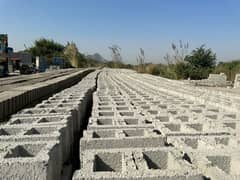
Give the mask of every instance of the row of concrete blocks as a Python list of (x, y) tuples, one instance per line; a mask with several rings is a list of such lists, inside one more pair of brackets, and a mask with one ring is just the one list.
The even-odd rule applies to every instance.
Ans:
[[(234, 138), (237, 130), (238, 121), (237, 117), (232, 113), (225, 112), (218, 118), (212, 120), (213, 124), (217, 123), (229, 126), (223, 128), (224, 131), (217, 130), (210, 132), (205, 130), (204, 120), (194, 123), (190, 117), (188, 122), (179, 123), (174, 121), (175, 116), (170, 113), (161, 117), (162, 114), (156, 114), (162, 118), (154, 118), (155, 114), (140, 108), (136, 108), (138, 102), (145, 100), (147, 104), (152, 101), (153, 97), (141, 92), (141, 87), (136, 86), (137, 90), (135, 91), (111, 81), (112, 74), (108, 73), (108, 77), (102, 75), (99, 77), (98, 90), (94, 96), (94, 100), (92, 116), (89, 121), (88, 130), (84, 132), (84, 136), (80, 142), (81, 169), (75, 172), (73, 180), (88, 179), (187, 179), (207, 179), (206, 175), (214, 179), (239, 179), (239, 174), (236, 168), (239, 163), (239, 155), (238, 151), (239, 143), (238, 137)], [(164, 149), (170, 156), (165, 154), (164, 157), (172, 157), (173, 152), (178, 152), (175, 161), (164, 160), (163, 156), (159, 157)], [(179, 162), (185, 162), (181, 165), (181, 169), (171, 169), (173, 163), (175, 168)], [(222, 112), (219, 108), (215, 108), (214, 113), (218, 115)], [(172, 123), (166, 123), (165, 119), (169, 120), (169, 116), (172, 116)], [(169, 165), (164, 167), (159, 165), (167, 161)], [(189, 131), (181, 127), (191, 126)], [(201, 114), (206, 111), (202, 111), (194, 114)], [(227, 119), (220, 119), (226, 115)], [(182, 111), (179, 115), (185, 114)], [(133, 97), (137, 98), (142, 97), (138, 100)], [(202, 105), (197, 102), (196, 105)], [(206, 109), (212, 109), (207, 106)], [(119, 77), (119, 73), (115, 76)], [(129, 83), (134, 85), (134, 82)], [(181, 119), (186, 121), (186, 118)], [(131, 95), (133, 99), (129, 98)], [(123, 83), (123, 81), (117, 81)]]
[(160, 90), (163, 92), (171, 92), (171, 93), (181, 97), (185, 97), (204, 104), (207, 104), (222, 108), (233, 112), (238, 112), (238, 110), (240, 106), (240, 101), (238, 96), (236, 96), (236, 93), (233, 93), (225, 91), (218, 91), (210, 89), (198, 87), (190, 86), (182, 82), (177, 81), (173, 80), (170, 80), (159, 77), (153, 77), (149, 75), (142, 75), (140, 78), (135, 72), (134, 74), (133, 72), (128, 74), (131, 78), (139, 81), (139, 83), (151, 85), (153, 87), (157, 89), (155, 90)]
[[(101, 125), (105, 128), (111, 128), (111, 126), (116, 126), (148, 124), (154, 124), (160, 127), (162, 131), (167, 135), (190, 134), (201, 132), (201, 134), (213, 134), (230, 133), (234, 133), (239, 127), (239, 121), (237, 118), (236, 114), (223, 111), (219, 113), (219, 109), (215, 108), (207, 108), (204, 106), (194, 105), (197, 109), (192, 109), (190, 114), (187, 109), (183, 111), (177, 108), (173, 109), (163, 105), (159, 108), (155, 106), (157, 104), (151, 105), (149, 104), (146, 111), (146, 104), (142, 107), (136, 108), (135, 113), (129, 103), (123, 102), (121, 98), (117, 96), (111, 96), (111, 98), (107, 98), (104, 94), (104, 96), (98, 96), (100, 103), (94, 106), (93, 109), (92, 117), (89, 122), (91, 125), (91, 127)], [(142, 117), (138, 114), (142, 113), (146, 116)], [(164, 107), (164, 111), (160, 110)], [(142, 101), (139, 97), (139, 101), (142, 102)], [(207, 113), (208, 111), (213, 113)], [(183, 104), (186, 106), (186, 103)]]
[[(192, 121), (193, 119), (194, 118), (199, 117), (199, 119), (195, 119), (201, 123), (201, 119), (204, 120), (205, 121), (212, 120), (216, 121), (214, 123), (221, 122), (225, 123), (233, 121), (239, 122), (239, 114), (230, 112), (221, 108), (211, 107), (210, 105), (210, 108), (204, 104), (200, 104), (196, 102), (191, 101), (187, 103), (185, 101), (184, 103), (184, 98), (182, 98), (176, 97), (177, 101), (170, 101), (170, 104), (165, 104), (161, 104), (156, 107), (152, 106), (152, 104), (148, 105), (148, 107), (143, 106), (143, 107), (149, 109), (144, 112), (142, 113), (147, 113), (153, 116), (162, 116), (163, 114), (169, 116), (172, 120), (178, 117), (178, 116), (173, 117), (179, 113), (179, 115), (184, 114), (187, 116), (185, 117), (179, 117), (180, 118), (185, 121), (186, 118), (188, 119), (186, 121)], [(167, 99), (169, 99), (167, 95), (172, 93), (167, 93), (166, 90), (164, 92), (158, 91), (158, 96), (164, 95)], [(138, 83), (138, 86), (132, 82), (131, 81), (131, 86), (133, 83), (135, 87), (142, 87), (142, 83)], [(146, 85), (146, 91), (152, 88)], [(162, 111), (162, 109), (170, 110), (167, 114), (166, 111)], [(163, 84), (158, 82), (158, 86)], [(152, 103), (155, 105), (155, 99)], [(178, 102), (180, 99), (183, 103)], [(195, 107), (192, 110), (191, 107)], [(191, 111), (189, 112), (188, 107)], [(140, 101), (141, 103), (144, 101)], [(177, 107), (180, 106), (181, 108)], [(146, 101), (145, 104), (147, 104)], [(149, 112), (145, 112), (148, 111), (149, 110)], [(155, 78), (154, 76), (153, 79)], [(137, 107), (137, 102), (136, 105)]]
[(198, 167), (198, 169), (206, 175), (211, 179), (228, 180), (235, 180), (239, 179), (240, 175), (238, 169), (240, 163), (239, 150), (239, 138), (231, 135), (225, 135), (217, 135), (195, 136), (176, 136), (168, 137), (168, 142), (170, 143), (178, 149), (188, 154), (193, 164)]
[[(212, 121), (207, 122), (206, 119), (199, 120), (200, 124), (202, 121), (204, 127), (206, 125), (203, 123), (211, 123), (212, 128), (213, 132), (211, 133), (206, 132), (205, 134), (199, 133), (187, 133), (186, 128), (182, 133), (178, 133), (164, 134), (168, 137), (173, 137), (177, 139), (183, 137), (187, 138), (192, 136), (196, 138), (203, 137), (208, 142), (203, 146), (206, 148), (198, 149), (192, 157), (195, 157), (199, 152), (203, 157), (199, 157), (194, 160), (197, 162), (204, 157), (207, 157), (211, 154), (211, 158), (207, 158), (207, 163), (196, 165), (201, 169), (208, 175), (217, 179), (239, 179), (239, 173), (235, 168), (240, 164), (239, 157), (239, 149), (238, 151), (239, 143), (239, 125), (238, 114), (229, 112), (225, 108), (226, 112), (219, 108), (214, 108), (214, 113), (212, 117), (211, 116)], [(218, 129), (221, 124), (230, 128), (224, 128), (225, 132), (220, 133)], [(209, 139), (212, 136), (217, 136), (218, 141), (214, 143), (210, 142)], [(138, 86), (131, 81), (130, 87), (133, 83), (136, 87), (134, 88), (143, 86), (139, 81)], [(229, 137), (233, 143), (228, 143), (229, 138), (221, 138), (226, 135), (229, 135)], [(178, 126), (174, 126), (170, 125), (172, 130), (178, 130)], [(165, 127), (161, 126), (158, 126), (162, 133)], [(182, 151), (186, 151), (186, 143), (181, 149)], [(155, 84), (158, 87), (163, 84), (159, 82)], [(216, 151), (212, 154), (208, 152), (214, 150)], [(151, 85), (150, 88), (147, 84), (145, 88), (151, 89)], [(194, 127), (196, 128), (201, 127), (201, 124)], [(175, 145), (177, 147), (180, 145), (176, 142)], [(157, 123), (160, 125), (164, 125), (164, 121), (163, 123)], [(221, 140), (223, 143), (219, 143), (219, 140)], [(186, 112), (182, 112), (179, 114), (183, 114)], [(217, 144), (222, 144), (219, 146), (215, 145)], [(192, 153), (191, 149), (188, 153)], [(201, 115), (204, 111), (200, 112)], [(158, 91), (156, 87), (155, 91)], [(228, 151), (230, 147), (231, 151)], [(220, 150), (225, 149), (222, 151)], [(157, 93), (154, 94), (157, 95)], [(204, 168), (200, 167), (206, 167)]]
[(25, 109), (14, 115), (12, 117), (7, 124), (0, 126), (0, 179), (8, 179), (51, 180), (60, 179), (64, 180), (71, 179), (72, 171), (72, 165), (75, 141), (78, 141), (87, 109), (91, 100), (91, 96), (96, 86), (96, 82), (97, 72), (93, 72), (87, 76), (79, 83), (56, 94), (32, 108)]
[(32, 85), (25, 86), (14, 89), (14, 88), (9, 91), (6, 91), (1, 93), (0, 104), (0, 121), (3, 121), (7, 119), (7, 117), (15, 113), (19, 110), (28, 105), (38, 100), (53, 94), (54, 93), (58, 92), (76, 83), (85, 76), (89, 73), (93, 71), (93, 69), (86, 69), (75, 73), (64, 76), (49, 80), (45, 82), (42, 82)]
[[(157, 95), (158, 93), (156, 92), (161, 91), (161, 94), (168, 93), (170, 93), (176, 97), (179, 97), (179, 93), (177, 93), (177, 91), (182, 92), (182, 95), (188, 95), (186, 94), (192, 95), (196, 94), (197, 96), (201, 96), (202, 94), (200, 91), (198, 94), (198, 90), (194, 91), (188, 91), (184, 85), (183, 87), (183, 83), (179, 83), (178, 81), (174, 81), (166, 79), (159, 77), (154, 77), (146, 75), (142, 75), (140, 79), (136, 73), (131, 72), (133, 73), (129, 73), (127, 79), (132, 80), (133, 85), (140, 84), (145, 90), (149, 90), (147, 86), (151, 87), (153, 93), (153, 95), (155, 91)], [(193, 97), (192, 101), (196, 100)], [(158, 89), (154, 87), (157, 86), (158, 88)], [(186, 96), (182, 96), (183, 98)], [(185, 97), (189, 97), (191, 96), (187, 96)], [(181, 87), (181, 88), (178, 87), (182, 86)], [(124, 78), (126, 78), (125, 76)], [(134, 80), (136, 81), (133, 81)]]
[[(100, 74), (98, 84), (98, 90), (93, 97), (93, 106), (92, 117), (90, 118), (88, 127), (80, 141), (80, 151), (81, 169), (75, 172), (73, 178), (74, 180), (93, 179), (177, 179), (203, 179), (203, 175), (194, 167), (187, 160), (184, 155), (177, 151), (167, 143), (166, 137), (158, 130), (154, 128), (154, 124), (145, 121), (144, 116), (141, 116), (140, 113), (123, 98), (118, 94), (118, 90), (114, 89), (109, 83), (107, 79), (103, 79), (104, 74)], [(185, 165), (185, 169), (181, 167)], [(99, 94), (106, 94), (103, 96)]]
[(180, 180), (178, 179), (191, 180), (198, 180), (202, 179), (203, 175), (192, 166), (187, 160), (184, 155), (170, 147), (146, 148), (132, 148), (110, 149), (94, 149), (83, 152), (82, 157), (82, 163), (83, 165), (81, 171), (76, 171), (73, 178), (74, 180), (91, 179), (115, 179), (119, 180), (136, 179), (146, 180), (150, 179), (152, 180), (163, 179)]
[[(138, 129), (135, 128), (131, 129), (114, 129), (88, 130), (81, 140), (80, 150), (82, 165), (82, 169), (76, 172), (74, 178), (77, 179), (111, 179), (113, 175), (117, 179), (132, 179), (136, 178), (141, 179), (147, 179), (152, 177), (144, 173), (140, 169), (133, 175), (126, 176), (126, 172), (118, 170), (117, 174), (115, 169), (103, 168), (104, 164), (110, 166), (115, 165), (110, 162), (112, 157), (107, 154), (111, 154), (112, 150), (121, 149), (124, 151), (130, 151), (135, 152), (136, 148), (140, 148), (142, 152), (147, 151), (152, 151), (152, 146), (159, 150), (161, 150), (164, 146), (168, 152), (171, 153), (171, 147), (176, 147), (178, 152), (185, 152), (177, 159), (186, 159), (195, 169), (197, 173), (201, 168), (202, 172), (208, 171), (203, 175), (207, 175), (214, 179), (213, 177), (219, 179), (233, 179), (236, 175), (235, 179), (239, 179), (239, 173), (236, 168), (239, 163), (239, 155), (238, 150), (239, 144), (238, 139), (234, 140), (231, 135), (217, 134), (208, 134), (202, 135), (198, 134), (177, 136), (170, 136), (166, 137), (161, 135), (158, 131), (150, 129)], [(184, 177), (179, 176), (182, 172), (181, 170), (175, 174), (174, 178), (170, 175), (172, 171), (166, 167), (165, 171), (158, 171), (158, 176), (156, 170), (153, 172), (157, 176), (152, 175), (154, 179), (158, 179), (165, 172), (168, 179), (180, 179)], [(160, 161), (159, 156), (155, 155), (152, 158), (156, 161)], [(100, 155), (104, 154), (110, 159), (106, 159)], [(198, 179), (205, 177), (199, 174)], [(91, 153), (95, 155), (95, 157), (91, 159)], [(191, 174), (192, 170), (188, 168), (188, 172)], [(183, 178), (188, 179), (188, 175)], [(223, 178), (217, 178), (221, 175)], [(142, 163), (146, 163), (145, 161), (141, 161)], [(216, 175), (212, 173), (216, 171)], [(130, 170), (128, 167), (126, 171)], [(156, 168), (159, 170), (163, 168)], [(97, 154), (94, 150), (97, 150)], [(91, 166), (87, 165), (91, 163)], [(151, 169), (156, 169), (154, 168), (148, 168)], [(142, 177), (140, 178), (140, 173)]]
[[(182, 122), (171, 123), (165, 122), (161, 122), (161, 118), (165, 120), (165, 116), (161, 117), (159, 117), (154, 120), (150, 120), (138, 121), (141, 120), (136, 118), (138, 117), (121, 119), (123, 118), (116, 119), (116, 117), (109, 118), (109, 117), (94, 118), (90, 118), (89, 125), (88, 129), (95, 129), (99, 128), (100, 129), (123, 128), (146, 127), (144, 128), (150, 127), (148, 128), (156, 127), (160, 128), (162, 133), (166, 135), (170, 135), (189, 134), (189, 135), (194, 134), (222, 134), (220, 133), (232, 134), (232, 135), (236, 134), (239, 129), (239, 122), (235, 121), (231, 121), (221, 122), (216, 123), (208, 122), (204, 123), (203, 121), (197, 122), (186, 123)], [(155, 121), (160, 121), (158, 122)]]
[[(184, 99), (177, 97), (175, 101), (171, 101), (167, 103), (158, 99), (150, 100), (150, 103), (146, 103), (148, 102), (142, 98), (133, 98), (129, 97), (129, 99), (137, 108), (142, 113), (148, 116), (148, 118), (158, 119), (162, 122), (166, 122), (173, 121), (177, 122), (178, 119), (183, 122), (196, 123), (204, 123), (214, 121), (217, 125), (218, 121), (224, 125), (229, 126), (235, 129), (239, 118), (238, 114), (229, 112), (223, 109), (214, 107), (210, 107), (203, 104), (196, 104), (192, 102), (185, 102)], [(169, 98), (166, 96), (167, 100)], [(141, 86), (139, 83), (139, 87)], [(143, 96), (146, 97), (146, 95)], [(135, 83), (130, 83), (133, 84)], [(161, 98), (164, 99), (166, 98)]]
[[(214, 109), (210, 108), (206, 109), (202, 108), (188, 108), (186, 107), (190, 107), (184, 103), (184, 105), (175, 105), (175, 107), (168, 107), (168, 106), (164, 104), (156, 105), (147, 104), (143, 105), (139, 105), (139, 103), (144, 102), (140, 100), (140, 102), (134, 102), (134, 104), (137, 114), (142, 113), (143, 113), (147, 116), (152, 117), (165, 116), (169, 117), (168, 121), (172, 119), (179, 119), (185, 121), (194, 121), (196, 117), (200, 118), (201, 119), (216, 120), (216, 121), (220, 120), (224, 120), (228, 121), (232, 120), (236, 120), (239, 118), (236, 113), (231, 113), (224, 111), (224, 110), (220, 112), (219, 109)], [(118, 102), (114, 104), (114, 102), (109, 103), (108, 101), (106, 102), (102, 102), (98, 104), (100, 105), (96, 107), (92, 110), (96, 112), (93, 114), (98, 114), (98, 112), (102, 111), (103, 113), (101, 115), (105, 114), (107, 116), (135, 116), (134, 112), (130, 113), (131, 112), (127, 113), (127, 112), (132, 110), (128, 103), (122, 102)], [(123, 112), (120, 112), (114, 113), (114, 110), (120, 110)], [(107, 112), (107, 111), (112, 111), (108, 113)]]
[[(163, 90), (165, 91), (155, 90), (157, 89), (146, 85), (144, 88), (144, 94), (146, 94), (146, 92), (152, 93), (153, 90), (155, 93), (156, 98), (162, 98), (160, 103), (157, 99), (150, 97), (154, 100), (150, 100), (150, 103), (152, 104), (146, 104), (146, 102), (144, 98), (143, 99), (139, 99), (139, 98), (135, 96), (135, 100), (134, 98), (130, 96), (130, 100), (134, 103), (135, 106), (139, 104), (142, 104), (146, 109), (149, 108), (150, 105), (157, 105), (157, 108), (164, 109), (173, 108), (173, 109), (180, 104), (182, 104), (180, 107), (186, 110), (190, 108), (191, 110), (192, 108), (193, 112), (200, 113), (211, 112), (215, 112), (215, 114), (218, 114), (225, 110), (214, 107), (209, 108), (209, 104), (207, 109), (206, 106), (207, 105), (200, 103), (202, 104), (197, 103), (192, 100), (186, 100), (186, 98), (179, 98), (179, 97), (168, 92), (166, 91), (169, 89)], [(132, 80), (131, 84), (130, 85), (129, 83), (127, 88), (131, 89), (132, 88), (133, 89), (137, 87), (142, 88), (143, 86), (141, 82), (139, 82), (137, 83)], [(144, 96), (141, 97), (147, 97), (150, 95), (144, 95)], [(137, 76), (136, 79), (138, 79)], [(171, 96), (168, 95), (171, 94)], [(178, 90), (177, 88), (176, 91)], [(149, 102), (149, 97), (148, 100)]]

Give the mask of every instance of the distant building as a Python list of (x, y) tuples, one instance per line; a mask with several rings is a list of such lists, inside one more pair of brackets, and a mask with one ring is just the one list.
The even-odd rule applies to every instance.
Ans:
[(15, 52), (17, 53), (12, 53), (10, 57), (10, 58), (12, 61), (16, 60), (20, 60), (20, 62), (23, 66), (24, 65), (32, 66), (34, 62), (33, 63), (33, 58), (31, 54), (27, 52)]
[(29, 65), (27, 66), (32, 67), (34, 62), (33, 61), (32, 55), (30, 53), (21, 51), (22, 52), (13, 52), (13, 49), (8, 55), (9, 59), (8, 64), (9, 72), (11, 72), (15, 70), (19, 70), (20, 66), (23, 65)]
[(4, 76), (8, 74), (8, 35), (6, 34), (0, 34), (0, 76)]
[(52, 65), (57, 66), (59, 66), (60, 70), (61, 69), (65, 67), (65, 59), (62, 57), (53, 57), (52, 64)]
[(42, 56), (36, 56), (36, 69), (40, 72), (45, 72), (48, 67), (48, 65), (47, 58)]
[(53, 57), (51, 61), (49, 61), (46, 57), (42, 56), (37, 56), (36, 59), (36, 67), (39, 72), (43, 72), (47, 70), (52, 70), (61, 69), (65, 68), (65, 59), (62, 57)]
[(13, 48), (12, 47), (8, 47), (7, 49), (8, 53), (13, 53)]
[(7, 53), (8, 45), (8, 35), (6, 34), (0, 34), (0, 53)]

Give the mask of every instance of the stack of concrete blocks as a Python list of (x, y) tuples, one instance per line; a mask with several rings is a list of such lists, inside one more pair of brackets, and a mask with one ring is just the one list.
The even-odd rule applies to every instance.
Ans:
[(89, 73), (93, 71), (93, 69), (85, 69), (71, 74), (60, 77), (55, 78), (47, 81), (37, 83), (37, 84), (20, 87), (16, 89), (11, 89), (10, 91), (6, 91), (2, 93), (1, 92), (0, 103), (0, 121), (4, 121), (5, 120), (11, 115), (15, 113), (19, 110), (28, 105), (42, 98), (46, 97), (62, 90), (76, 83), (85, 76)]
[(73, 157), (74, 144), (79, 141), (80, 134), (85, 117), (91, 102), (92, 94), (96, 87), (97, 72), (93, 72), (80, 81), (79, 83), (56, 94), (32, 108), (25, 109), (12, 116), (10, 120), (5, 124), (0, 126), (0, 179), (10, 179), (43, 180), (51, 180), (60, 179), (64, 180), (71, 179), (72, 173), (72, 162), (75, 157)]
[(240, 74), (236, 74), (235, 77), (234, 84), (234, 88), (239, 88), (240, 86)]
[(92, 115), (89, 121), (88, 127), (80, 141), (80, 156), (81, 166), (80, 170), (74, 172), (73, 180), (94, 179), (172, 179), (176, 180), (180, 179), (197, 180), (205, 178), (203, 174), (185, 158), (184, 154), (177, 150), (168, 143), (165, 135), (163, 135), (156, 125), (154, 120), (143, 114), (145, 105), (144, 99), (151, 100), (151, 96), (147, 96), (136, 89), (132, 90), (125, 85), (123, 81), (118, 81), (118, 79), (112, 79), (114, 72), (110, 71), (104, 71), (99, 75), (98, 84), (98, 88), (96, 93), (94, 93)]
[(98, 88), (94, 96), (92, 116), (89, 121), (88, 127), (80, 141), (80, 151), (81, 169), (75, 172), (73, 178), (74, 180), (93, 179), (177, 179), (193, 179), (235, 180), (240, 179), (240, 175), (238, 168), (240, 164), (239, 137), (239, 114), (230, 110), (224, 106), (220, 107), (214, 106), (215, 99), (209, 99), (207, 103), (201, 103), (201, 98), (195, 100), (195, 95), (203, 93), (200, 91), (193, 91), (189, 92), (185, 89), (181, 87), (181, 83), (173, 84), (172, 81), (147, 75), (141, 75), (130, 71), (120, 70), (104, 70), (100, 75), (98, 81)]
[(189, 82), (197, 86), (202, 86), (219, 87), (224, 87), (232, 85), (230, 81), (227, 81), (227, 76), (223, 73), (219, 73), (221, 74), (209, 74), (209, 75), (208, 79), (196, 80), (190, 80)]
[(142, 86), (149, 87), (150, 87), (155, 90), (153, 91), (157, 91), (161, 90), (161, 91), (170, 93), (173, 95), (180, 97), (189, 99), (195, 102), (201, 103), (207, 105), (218, 107), (224, 109), (225, 109), (230, 112), (234, 112), (237, 113), (239, 112), (240, 104), (240, 96), (236, 93), (229, 91), (221, 91), (204, 87), (198, 86), (191, 86), (181, 81), (172, 80), (164, 78), (158, 76), (154, 76), (145, 74), (140, 75), (132, 71), (132, 73), (128, 72), (128, 76), (131, 80), (136, 81), (142, 84)]
[[(222, 98), (220, 97), (222, 96), (216, 97), (213, 92), (211, 95), (213, 98), (208, 97), (208, 102), (214, 102), (212, 103), (202, 103), (200, 98), (197, 100), (190, 96), (195, 93), (198, 94), (199, 92), (193, 90), (190, 92), (180, 86), (175, 88), (174, 84), (167, 83), (167, 87), (164, 85), (166, 80), (159, 81), (159, 79), (152, 76), (152, 79), (155, 79), (155, 83), (147, 83), (143, 86), (143, 82), (148, 82), (150, 78), (147, 80), (132, 73), (133, 77), (129, 79), (134, 80), (130, 85), (133, 85), (132, 88), (139, 88), (143, 87), (144, 88), (144, 93), (149, 92), (162, 99), (158, 102), (156, 101), (153, 103), (160, 103), (158, 106), (150, 106), (149, 115), (161, 121), (156, 124), (167, 137), (169, 141), (171, 137), (182, 139), (190, 145), (194, 145), (197, 139), (205, 140), (201, 150), (197, 151), (194, 149), (195, 154), (202, 154), (207, 158), (209, 151), (216, 150), (211, 155), (211, 160), (206, 161), (205, 166), (201, 165), (198, 167), (205, 167), (207, 171), (206, 175), (210, 175), (212, 179), (239, 179), (239, 174), (235, 169), (240, 163), (238, 155), (239, 157), (239, 114), (235, 111), (226, 105), (221, 108), (216, 107), (214, 101)], [(226, 159), (231, 159), (230, 161), (226, 162), (229, 170), (219, 173), (211, 174), (213, 168), (208, 168), (209, 166), (214, 165), (221, 169), (221, 164), (224, 162), (226, 154)], [(174, 146), (179, 147), (178, 142)], [(141, 81), (136, 82), (137, 79), (141, 79)], [(203, 156), (200, 158), (195, 158), (199, 160), (204, 157)], [(190, 140), (191, 137), (196, 140)], [(186, 144), (182, 146), (186, 148)], [(118, 76), (119, 81), (121, 76)], [(229, 148), (232, 150), (229, 152)]]

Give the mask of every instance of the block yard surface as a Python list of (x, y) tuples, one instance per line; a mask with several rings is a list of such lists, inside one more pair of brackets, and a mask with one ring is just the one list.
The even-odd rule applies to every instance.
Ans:
[(23, 109), (12, 115), (8, 122), (0, 126), (0, 179), (53, 180), (101, 180), (129, 180), (134, 179), (153, 180), (240, 180), (239, 114), (240, 98), (238, 94), (228, 91), (215, 91), (214, 89), (192, 86), (183, 82), (165, 79), (160, 77), (137, 73), (131, 70), (109, 69), (100, 69), (85, 75), (79, 83), (66, 86), (61, 91), (50, 96), (33, 107)]
[(81, 78), (92, 71), (92, 69), (81, 69), (83, 70), (75, 69), (61, 69), (63, 70), (50, 71), (48, 72), (29, 75), (25, 75), (9, 77), (0, 79), (0, 122), (6, 120), (8, 117), (10, 115), (17, 112), (17, 111), (30, 104), (40, 100), (67, 87), (68, 87), (81, 80)]

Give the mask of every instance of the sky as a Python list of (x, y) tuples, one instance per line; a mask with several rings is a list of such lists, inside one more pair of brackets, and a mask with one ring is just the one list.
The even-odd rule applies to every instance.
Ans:
[(25, 45), (28, 47), (32, 46), (35, 40), (42, 37), (49, 38), (61, 43), (65, 44), (69, 41), (73, 41), (77, 44), (79, 51), (85, 54), (99, 53), (107, 59), (111, 59), (111, 54), (108, 47), (115, 44), (121, 47), (121, 54), (125, 63), (136, 63), (136, 57), (139, 52), (139, 48), (144, 48), (146, 56), (146, 62), (158, 63), (163, 62), (163, 58), (167, 53), (171, 53), (171, 43), (177, 43), (181, 40), (189, 43), (189, 51), (198, 47), (204, 44), (213, 50), (217, 55), (218, 61), (227, 61), (236, 59), (240, 59), (240, 0), (0, 0), (0, 33), (7, 33), (9, 36), (9, 46), (13, 47), (15, 51), (23, 50)]

